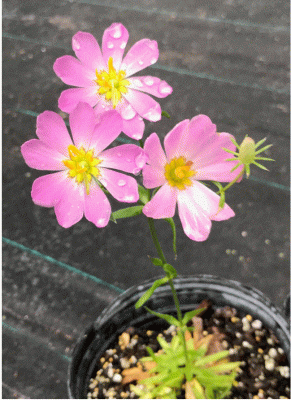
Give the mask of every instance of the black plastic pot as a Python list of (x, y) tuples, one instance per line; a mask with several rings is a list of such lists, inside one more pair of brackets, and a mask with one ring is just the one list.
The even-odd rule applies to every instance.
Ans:
[[(93, 325), (89, 327), (77, 343), (74, 350), (71, 364), (69, 368), (68, 389), (70, 398), (77, 399), (87, 398), (88, 387), (90, 379), (96, 371), (98, 361), (105, 350), (109, 348), (121, 333), (130, 326), (143, 327), (154, 330), (168, 324), (148, 313), (143, 307), (137, 310), (134, 306), (136, 302), (141, 296), (153, 283), (155, 279), (151, 279), (140, 285), (132, 287), (116, 298), (114, 302), (102, 312)], [(193, 310), (200, 304), (202, 300), (209, 299), (213, 302), (214, 307), (230, 306), (261, 320), (263, 324), (274, 332), (288, 357), (290, 356), (290, 342), (289, 327), (286, 320), (279, 311), (264, 294), (257, 290), (243, 285), (238, 282), (207, 275), (200, 275), (188, 277), (180, 277), (174, 280), (175, 286), (183, 312)], [(170, 287), (166, 285), (158, 288), (146, 305), (151, 309), (163, 313), (176, 314)]]

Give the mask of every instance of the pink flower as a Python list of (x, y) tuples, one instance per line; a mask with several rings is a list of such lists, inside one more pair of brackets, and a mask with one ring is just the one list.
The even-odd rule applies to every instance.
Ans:
[(73, 142), (61, 116), (51, 111), (46, 111), (38, 116), (36, 133), (39, 139), (33, 139), (26, 142), (21, 146), (21, 151), (26, 163), (32, 168), (43, 170), (60, 171), (55, 173), (40, 177), (35, 180), (32, 187), (32, 198), (35, 204), (46, 207), (54, 207), (58, 223), (65, 228), (70, 227), (82, 219), (83, 215), (98, 227), (103, 227), (108, 224), (111, 212), (111, 206), (106, 196), (98, 184), (99, 181), (117, 200), (124, 202), (135, 202), (139, 199), (137, 182), (134, 178), (113, 170), (110, 168), (136, 174), (141, 170), (145, 163), (146, 158), (143, 149), (131, 143), (104, 150), (109, 145), (119, 136), (122, 126), (122, 120), (118, 113), (114, 110), (106, 112), (101, 116), (98, 123), (93, 108), (86, 103), (79, 103), (69, 118)]
[(229, 172), (236, 163), (225, 161), (229, 156), (223, 147), (231, 150), (235, 148), (230, 139), (231, 135), (227, 133), (216, 133), (216, 127), (206, 115), (199, 115), (190, 120), (185, 120), (176, 125), (166, 136), (164, 141), (165, 153), (163, 150), (157, 134), (153, 133), (145, 142), (144, 150), (148, 156), (148, 163), (143, 170), (143, 183), (146, 188), (152, 188), (161, 187), (151, 200), (144, 206), (143, 211), (146, 216), (157, 219), (173, 217), (175, 213), (176, 203), (178, 203), (178, 212), (185, 233), (191, 240), (202, 241), (208, 238), (211, 228), (211, 220), (226, 220), (235, 215), (232, 209), (227, 204), (219, 211), (219, 196), (199, 181), (204, 180), (210, 180), (224, 182), (230, 182), (238, 175), (239, 171)]
[(68, 55), (58, 58), (54, 64), (54, 70), (64, 83), (78, 87), (63, 91), (59, 99), (59, 107), (62, 111), (71, 113), (79, 101), (85, 101), (95, 108), (97, 115), (107, 110), (117, 109), (122, 118), (123, 123), (122, 131), (131, 138), (139, 139), (143, 136), (144, 124), (143, 118), (152, 121), (157, 121), (161, 119), (161, 109), (159, 104), (145, 92), (162, 99), (172, 93), (172, 88), (165, 82), (156, 77), (148, 76), (130, 77), (135, 73), (153, 64), (157, 61), (159, 54), (157, 42), (149, 39), (142, 39), (133, 45), (123, 59), (123, 55), (129, 36), (127, 29), (120, 23), (114, 23), (104, 31), (102, 43), (102, 53), (96, 39), (89, 33), (80, 31), (72, 37), (72, 47), (78, 59)]

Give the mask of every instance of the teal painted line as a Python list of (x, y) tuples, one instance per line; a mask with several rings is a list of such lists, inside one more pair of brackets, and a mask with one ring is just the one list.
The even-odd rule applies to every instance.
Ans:
[[(151, 68), (168, 72), (174, 73), (180, 75), (184, 75), (201, 79), (205, 79), (216, 82), (220, 82), (237, 86), (268, 91), (275, 93), (284, 94), (289, 94), (289, 88), (279, 89), (274, 89), (270, 87), (261, 86), (256, 84), (250, 84), (243, 82), (234, 81), (223, 78), (217, 77), (211, 74), (199, 73), (180, 68), (175, 68), (159, 65), (161, 64), (151, 65), (150, 69)], [(43, 45), (46, 43), (46, 46), (56, 46), (68, 50), (72, 51), (72, 49), (67, 47), (53, 44), (53, 43), (43, 42), (26, 38), (22, 36), (11, 35), (7, 33), (3, 32), (3, 37), (11, 39), (20, 40), (35, 43), (33, 44)]]
[(232, 85), (244, 87), (254, 89), (273, 92), (274, 93), (285, 94), (289, 94), (289, 88), (287, 87), (283, 89), (274, 89), (270, 87), (262, 86), (257, 84), (253, 84), (242, 82), (235, 81), (231, 80), (225, 78), (217, 77), (211, 74), (199, 73), (192, 71), (186, 70), (182, 68), (174, 68), (157, 64), (150, 66), (154, 69), (162, 70), (167, 72), (176, 73), (180, 75), (192, 76), (201, 79), (206, 79), (212, 81), (220, 82)]
[(42, 41), (40, 41), (36, 39), (29, 38), (23, 35), (17, 35), (11, 34), (7, 32), (2, 32), (2, 36), (5, 38), (9, 39), (22, 41), (34, 44), (50, 47), (54, 46), (55, 47), (71, 51), (73, 49), (70, 47), (65, 46), (57, 43)]
[(43, 346), (44, 347), (48, 350), (53, 352), (65, 360), (70, 362), (72, 358), (62, 354), (55, 350), (48, 347), (38, 339), (34, 338), (30, 336), (18, 329), (13, 327), (2, 321), (2, 327), (19, 335), (23, 336), (29, 340), (35, 342), (39, 345)]
[(29, 253), (34, 255), (62, 268), (66, 269), (66, 270), (76, 274), (80, 275), (85, 278), (87, 278), (97, 283), (107, 287), (114, 290), (119, 293), (123, 293), (124, 291), (125, 290), (119, 288), (116, 286), (106, 282), (92, 275), (85, 272), (81, 271), (76, 268), (64, 263), (57, 260), (49, 256), (43, 254), (35, 250), (29, 248), (25, 246), (7, 238), (3, 237), (2, 238), (3, 242), (21, 250)]
[[(41, 113), (37, 113), (32, 111), (19, 108), (18, 108), (13, 111), (18, 112), (25, 115), (36, 117), (39, 117), (37, 116)], [(115, 140), (122, 143), (131, 144), (136, 144), (136, 142), (132, 140), (120, 137), (119, 137)], [(65, 121), (66, 126), (70, 126), (68, 121)]]
[(290, 191), (290, 187), (280, 184), (279, 184), (275, 182), (270, 182), (266, 180), (255, 177), (254, 176), (250, 176), (249, 180), (251, 180), (258, 183), (269, 186), (273, 188), (279, 189), (281, 190), (289, 193)]
[(193, 20), (200, 22), (221, 23), (230, 24), (236, 26), (249, 27), (267, 30), (277, 31), (281, 31), (289, 33), (289, 27), (281, 26), (277, 26), (266, 24), (262, 24), (254, 23), (242, 20), (237, 20), (223, 19), (215, 17), (208, 17), (200, 18), (192, 14), (181, 13), (177, 10), (169, 11), (156, 8), (144, 8), (133, 6), (126, 6), (114, 4), (115, 5), (111, 4), (107, 1), (106, 3), (94, 0), (75, 0), (75, 3), (95, 5), (96, 6), (102, 6), (108, 8), (113, 8), (122, 10), (127, 11), (134, 11), (151, 15), (156, 14), (168, 16), (172, 18), (175, 17), (180, 19)]

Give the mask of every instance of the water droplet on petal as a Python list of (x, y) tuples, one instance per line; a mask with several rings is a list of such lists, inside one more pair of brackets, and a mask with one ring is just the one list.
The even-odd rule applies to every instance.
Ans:
[(127, 195), (123, 197), (122, 200), (122, 201), (129, 202), (134, 202), (135, 200), (134, 196), (132, 195)]
[(157, 59), (156, 58), (152, 58), (150, 62), (152, 64), (156, 63)]
[(145, 63), (141, 60), (138, 61), (139, 65), (143, 65)]
[(143, 83), (138, 79), (134, 79), (133, 83), (138, 87), (142, 87), (143, 85)]
[(102, 178), (101, 184), (102, 182), (102, 185), (106, 188), (108, 185), (107, 181), (103, 179)]
[(108, 42), (107, 45), (108, 48), (111, 49), (115, 46), (114, 45), (112, 42)]
[(123, 155), (121, 153), (117, 153), (117, 156), (120, 157)]
[(81, 49), (79, 48), (81, 47), (79, 42), (74, 38), (73, 38), (72, 42), (72, 46), (74, 51), (77, 50)]
[(144, 118), (145, 118), (151, 121), (155, 122), (160, 120), (161, 119), (161, 115), (159, 111), (158, 111), (154, 108), (150, 109), (145, 115), (144, 113)]
[(130, 163), (133, 161), (129, 158), (127, 158), (126, 161)]
[(126, 42), (122, 42), (120, 45), (121, 50), (122, 49), (125, 49), (126, 45)]
[(157, 48), (157, 42), (155, 41), (149, 41), (148, 43), (148, 47), (151, 47), (149, 48), (155, 51)]
[(106, 224), (106, 219), (104, 218), (100, 218), (99, 220), (98, 218), (97, 224), (103, 226), (104, 226), (105, 222)]
[(162, 82), (159, 87), (159, 92), (163, 94), (170, 94), (172, 92), (172, 88), (164, 82)]
[(110, 34), (113, 38), (118, 39), (121, 37), (122, 33), (120, 25), (117, 25), (110, 33)]
[(122, 187), (126, 185), (126, 181), (121, 179), (120, 179), (117, 184), (119, 187)]
[(126, 119), (124, 120), (129, 120), (133, 118), (136, 114), (136, 112), (130, 104), (127, 104), (126, 106), (122, 108), (121, 113), (122, 118)]
[(137, 168), (133, 170), (133, 174), (135, 175), (139, 174), (140, 170), (140, 168)]
[(154, 84), (154, 80), (151, 78), (145, 78), (144, 83), (145, 81), (146, 85), (151, 86)]
[[(142, 138), (142, 134), (134, 134), (133, 133), (132, 138), (136, 140), (140, 140)], [(140, 120), (143, 120), (141, 119), (143, 118), (139, 117)]]
[(135, 162), (136, 166), (140, 168), (140, 169), (143, 168), (146, 162), (146, 156), (143, 152), (141, 153), (135, 158)]

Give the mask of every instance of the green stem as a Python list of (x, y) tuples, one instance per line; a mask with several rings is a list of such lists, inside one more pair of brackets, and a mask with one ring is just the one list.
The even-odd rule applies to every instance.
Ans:
[(244, 174), (245, 168), (245, 166), (235, 179), (223, 188), (223, 191), (225, 191), (230, 188), (233, 184), (237, 182), (240, 177)]
[[(166, 264), (166, 260), (160, 245), (157, 235), (154, 223), (154, 221), (152, 218), (148, 218), (148, 222), (153, 241), (156, 248), (159, 256), (163, 263), (164, 264)], [(170, 278), (168, 282), (169, 282), (173, 296), (174, 301), (177, 312), (178, 319), (182, 327), (183, 323), (182, 322), (182, 314), (176, 290), (175, 289), (172, 278), (171, 280)], [(189, 363), (187, 351), (185, 335), (185, 331), (182, 329), (181, 333), (183, 346), (184, 349), (186, 365)]]

